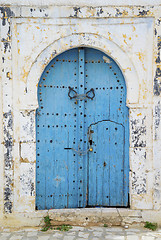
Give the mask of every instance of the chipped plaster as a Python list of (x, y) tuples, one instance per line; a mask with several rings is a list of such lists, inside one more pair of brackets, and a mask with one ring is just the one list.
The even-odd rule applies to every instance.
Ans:
[[(120, 67), (125, 77), (127, 88), (127, 104), (129, 108), (130, 120), (130, 209), (143, 210), (143, 220), (148, 219), (147, 210), (154, 212), (156, 217), (161, 210), (161, 203), (160, 196), (161, 192), (160, 173), (161, 126), (160, 121), (161, 98), (160, 94), (161, 86), (160, 42), (161, 36), (161, 7), (156, 5), (158, 1), (149, 1), (149, 6), (129, 6), (117, 0), (118, 7), (105, 5), (109, 1), (104, 1), (104, 6), (98, 6), (99, 0), (92, 7), (83, 3), (72, 8), (70, 0), (68, 6), (59, 1), (62, 6), (54, 6), (48, 0), (44, 7), (39, 5), (36, 0), (34, 8), (30, 1), (25, 1), (25, 7), (22, 0), (17, 6), (15, 0), (10, 7), (4, 5), (0, 7), (0, 33), (1, 39), (0, 46), (1, 50), (0, 55), (0, 78), (1, 82), (0, 89), (1, 103), (0, 107), (1, 119), (0, 128), (1, 134), (0, 157), (1, 165), (0, 183), (2, 187), (0, 193), (0, 205), (1, 219), (5, 216), (5, 224), (10, 225), (14, 218), (13, 224), (22, 224), (26, 224), (28, 218), (27, 213), (32, 213), (31, 225), (38, 224), (45, 211), (35, 212), (35, 166), (36, 156), (35, 151), (36, 147), (35, 138), (35, 111), (38, 106), (37, 99), (37, 88), (39, 79), (45, 67), (53, 57), (70, 48), (81, 46), (87, 46), (99, 49), (114, 59)], [(156, 220), (161, 224), (161, 219), (157, 217)], [(61, 216), (58, 212), (57, 219)]]

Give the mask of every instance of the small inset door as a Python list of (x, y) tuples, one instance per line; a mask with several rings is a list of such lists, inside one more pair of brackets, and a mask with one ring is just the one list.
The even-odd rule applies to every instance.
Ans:
[(88, 206), (124, 206), (124, 178), (127, 176), (124, 176), (124, 163), (123, 159), (125, 158), (124, 146), (125, 136), (125, 130), (123, 125), (109, 120), (104, 120), (96, 123), (91, 124), (89, 128), (89, 136), (90, 150), (92, 151), (89, 155), (88, 161), (89, 167), (88, 166), (89, 171), (88, 188)]

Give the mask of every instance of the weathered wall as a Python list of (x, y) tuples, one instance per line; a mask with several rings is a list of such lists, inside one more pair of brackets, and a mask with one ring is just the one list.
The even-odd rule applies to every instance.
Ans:
[[(0, 154), (0, 209), (1, 215), (13, 220), (12, 215), (19, 220), (24, 212), (33, 214), (37, 217), (45, 213), (35, 213), (35, 164), (36, 160), (35, 123), (35, 111), (38, 105), (37, 100), (37, 87), (39, 79), (44, 68), (53, 57), (70, 48), (81, 46), (87, 46), (99, 49), (112, 57), (119, 65), (125, 77), (127, 88), (127, 104), (129, 108), (130, 118), (130, 208), (135, 210), (152, 210), (159, 213), (161, 209), (161, 128), (160, 120), (161, 114), (161, 59), (160, 55), (161, 45), (161, 7), (157, 1), (149, 1), (149, 5), (142, 0), (142, 6), (137, 6), (137, 0), (133, 6), (128, 5), (128, 1), (117, 1), (118, 6), (108, 6), (108, 0), (104, 1), (103, 7), (97, 0), (92, 6), (87, 6), (80, 0), (80, 6), (72, 6), (70, 1), (66, 4), (61, 1), (54, 6), (47, 0), (43, 6), (43, 1), (38, 5), (35, 0), (35, 6), (31, 6), (29, 1), (25, 1), (25, 7), (22, 0), (18, 2), (12, 1), (12, 6), (5, 6), (5, 0), (0, 8), (0, 49), (0, 99), (0, 114), (1, 118), (0, 125), (1, 137)], [(156, 217), (156, 221), (161, 222), (161, 218)]]

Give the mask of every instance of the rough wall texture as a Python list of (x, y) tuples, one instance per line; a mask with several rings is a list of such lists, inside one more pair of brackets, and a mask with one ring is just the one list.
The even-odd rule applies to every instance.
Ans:
[(13, 204), (13, 138), (14, 140), (13, 133), (13, 113), (12, 106), (13, 108), (12, 95), (13, 95), (12, 90), (12, 47), (11, 38), (12, 40), (11, 31), (11, 17), (15, 15), (14, 14), (12, 10), (10, 8), (6, 7), (0, 7), (1, 17), (1, 47), (2, 45), (1, 55), (2, 59), (1, 72), (2, 96), (3, 100), (3, 108), (2, 106), (3, 112), (3, 134), (4, 156), (4, 208), (5, 212), (10, 213), (12, 212)]
[(37, 87), (39, 79), (44, 68), (54, 56), (73, 47), (88, 46), (100, 49), (114, 58), (122, 70), (125, 77), (127, 88), (127, 104), (129, 108), (130, 118), (130, 208), (148, 210), (161, 211), (161, 97), (161, 7), (157, 1), (149, 1), (149, 5), (142, 0), (140, 4), (145, 6), (127, 6), (127, 1), (118, 2), (118, 6), (98, 5), (98, 1), (92, 6), (79, 5), (72, 6), (70, 0), (68, 5), (54, 6), (47, 1), (43, 6), (35, 1), (35, 6), (28, 1), (18, 6), (16, 1), (10, 6), (5, 6), (5, 0), (0, 7), (0, 49), (0, 78), (1, 82), (0, 89), (0, 110), (1, 116), (0, 129), (1, 133), (0, 160), (1, 168), (0, 181), (1, 186), (0, 195), (0, 213), (13, 215), (25, 212), (35, 213), (35, 164), (36, 160), (35, 125), (35, 111), (37, 107)]

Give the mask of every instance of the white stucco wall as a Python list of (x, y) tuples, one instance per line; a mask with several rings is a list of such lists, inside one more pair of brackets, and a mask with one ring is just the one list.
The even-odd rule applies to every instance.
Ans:
[(10, 225), (13, 218), (19, 224), (26, 224), (27, 220), (21, 221), (30, 213), (34, 219), (31, 224), (39, 224), (38, 217), (46, 213), (35, 212), (35, 165), (36, 161), (35, 122), (35, 111), (38, 105), (37, 98), (37, 88), (39, 79), (43, 70), (52, 58), (66, 50), (74, 47), (85, 46), (96, 48), (111, 56), (119, 65), (124, 75), (127, 88), (127, 103), (130, 115), (130, 146), (129, 150), (130, 160), (130, 209), (135, 211), (143, 210), (143, 220), (147, 220), (150, 215), (161, 224), (159, 216), (161, 209), (161, 128), (160, 120), (161, 102), (160, 92), (161, 88), (161, 62), (160, 58), (161, 40), (161, 5), (160, 1), (115, 1), (109, 4), (108, 0), (103, 1), (103, 6), (100, 1), (77, 1), (73, 7), (72, 1), (56, 1), (53, 5), (53, 1), (19, 1), (13, 0), (8, 6), (8, 1), (1, 0), (0, 13), (0, 35), (1, 39), (0, 46), (0, 99), (0, 129), (1, 133), (0, 158), (0, 186), (0, 210), (2, 223)]

